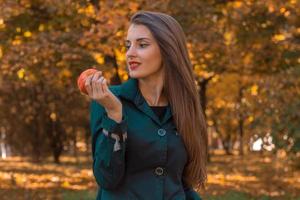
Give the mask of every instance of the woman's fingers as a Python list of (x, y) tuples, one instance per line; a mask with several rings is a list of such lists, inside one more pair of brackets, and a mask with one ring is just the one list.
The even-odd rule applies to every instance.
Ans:
[(95, 74), (88, 76), (85, 81), (85, 87), (87, 91), (88, 95), (91, 99), (95, 100), (103, 106), (107, 110), (119, 110), (120, 106), (122, 106), (121, 102), (116, 98), (115, 97), (109, 89), (108, 84), (108, 80), (101, 75), (101, 73), (95, 73)]
[(98, 86), (101, 96), (103, 96), (104, 92), (102, 88), (102, 83), (104, 78), (105, 77), (101, 76), (98, 81)]
[(107, 94), (108, 94), (109, 89), (108, 88), (107, 81), (105, 78), (102, 83), (102, 88), (104, 93)]
[(92, 75), (91, 75), (87, 77), (85, 81), (85, 87), (88, 94), (90, 97), (92, 94), (92, 86), (91, 85)]
[(94, 96), (100, 93), (102, 91), (99, 91), (99, 87), (97, 81), (101, 75), (101, 72), (97, 72), (95, 73), (94, 74), (92, 80), (92, 84), (93, 96)]
[(107, 80), (102, 76), (102, 72), (100, 71), (99, 71), (87, 77), (85, 83), (85, 87), (88, 94), (92, 99), (100, 99), (108, 95), (109, 93), (109, 89), (107, 84)]

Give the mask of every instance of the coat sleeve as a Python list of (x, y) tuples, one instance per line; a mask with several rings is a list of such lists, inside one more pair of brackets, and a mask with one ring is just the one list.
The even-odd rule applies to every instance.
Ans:
[(92, 100), (90, 106), (90, 126), (92, 134), (92, 146), (93, 168), (93, 173), (95, 178), (98, 185), (105, 189), (111, 190), (117, 187), (122, 180), (124, 175), (125, 167), (125, 154), (127, 134), (127, 118), (123, 109), (122, 117), (122, 121), (119, 123), (108, 117), (106, 112), (103, 106), (96, 102), (97, 101)]
[(183, 186), (185, 194), (186, 200), (202, 200), (202, 199), (198, 193), (191, 187), (188, 187), (183, 181)]

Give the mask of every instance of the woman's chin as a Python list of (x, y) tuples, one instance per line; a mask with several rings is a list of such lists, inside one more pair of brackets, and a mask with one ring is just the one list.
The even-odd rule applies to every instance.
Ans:
[(141, 74), (135, 71), (130, 71), (129, 74), (130, 77), (133, 78), (141, 78), (142, 77)]

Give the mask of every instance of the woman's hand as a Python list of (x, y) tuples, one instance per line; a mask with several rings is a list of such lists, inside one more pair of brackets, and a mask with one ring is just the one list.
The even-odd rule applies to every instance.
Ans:
[(107, 84), (107, 80), (102, 76), (102, 73), (103, 72), (99, 71), (87, 77), (85, 82), (85, 86), (89, 97), (94, 100), (101, 104), (105, 109), (108, 115), (108, 116), (112, 118), (118, 122), (120, 122), (122, 118), (122, 104), (120, 100), (110, 91)]

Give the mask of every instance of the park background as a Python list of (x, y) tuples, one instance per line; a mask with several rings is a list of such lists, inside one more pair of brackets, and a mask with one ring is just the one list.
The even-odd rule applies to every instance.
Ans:
[(84, 70), (93, 66), (102, 71), (111, 85), (120, 84), (128, 79), (126, 66), (124, 41), (130, 17), (138, 10), (160, 11), (171, 15), (182, 25), (187, 37), (187, 44), (194, 71), (203, 109), (207, 119), (210, 149), (207, 190), (203, 191), (195, 188), (204, 199), (212, 200), (285, 199), (300, 199), (300, 25), (300, 0), (135, 0), (131, 1), (117, 0), (0, 0), (0, 162), (0, 199), (28, 200), (49, 199), (65, 199), (84, 200), (95, 199), (97, 186), (92, 173), (91, 148), (91, 136), (89, 124), (89, 99), (79, 93), (76, 82), (78, 75)]

